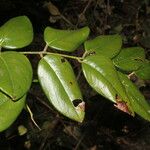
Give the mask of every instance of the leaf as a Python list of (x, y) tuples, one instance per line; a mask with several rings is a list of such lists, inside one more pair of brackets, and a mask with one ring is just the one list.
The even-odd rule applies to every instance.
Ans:
[(150, 104), (148, 104), (148, 101), (147, 103), (144, 97), (140, 92), (136, 86), (126, 77), (128, 76), (126, 76), (120, 72), (118, 72), (118, 74), (122, 83), (124, 86), (127, 94), (130, 99), (132, 106), (133, 110), (139, 115), (145, 119), (150, 121)]
[(29, 19), (25, 16), (18, 16), (20, 17), (16, 17), (9, 20), (2, 26), (0, 28), (0, 46), (5, 48), (12, 49), (20, 48), (24, 47), (28, 45), (32, 42), (33, 36), (33, 32), (32, 25)]
[(15, 102), (11, 100), (11, 99), (1, 92), (0, 93), (0, 132), (1, 132), (9, 127), (16, 119), (20, 113), (23, 108), (25, 104), (26, 95), (22, 97), (22, 98)]
[(139, 68), (142, 64), (144, 60), (145, 62), (145, 53), (143, 48), (139, 47), (132, 47), (130, 48), (126, 48), (122, 49), (120, 53), (113, 59), (113, 61), (115, 65), (116, 66), (120, 69), (126, 71), (131, 71), (139, 69)]
[(140, 78), (144, 80), (150, 80), (150, 62), (148, 61), (146, 61), (146, 62), (142, 64), (142, 65), (139, 69), (135, 71), (135, 74)]
[(45, 2), (44, 5), (45, 8), (46, 6), (48, 10), (51, 15), (56, 16), (60, 16), (61, 14), (59, 10), (53, 3), (49, 1), (50, 2)]
[(106, 56), (110, 58), (112, 58), (118, 54), (121, 48), (122, 44), (122, 39), (120, 35), (101, 35), (103, 36), (99, 36), (95, 38), (92, 40), (86, 41), (84, 45), (85, 46), (85, 50), (91, 52), (95, 52), (96, 54), (100, 54)]
[(89, 32), (90, 32), (88, 27), (86, 27), (76, 30), (62, 30), (56, 29), (49, 27), (47, 27), (44, 32), (44, 39), (48, 46), (55, 49), (62, 51), (66, 51), (71, 52), (73, 51), (78, 47), (86, 40), (89, 34)]
[(29, 89), (32, 81), (32, 70), (31, 65), (28, 59), (24, 55), (17, 52), (3, 52), (1, 53), (0, 54), (0, 91), (4, 93), (8, 96), (13, 100), (17, 100), (21, 98)]
[[(49, 55), (44, 56), (39, 63), (38, 68), (38, 75), (40, 83), (47, 97), (54, 107), (61, 113), (69, 118), (70, 118), (77, 121), (82, 122), (84, 118), (84, 103), (82, 100), (82, 96), (74, 75), (72, 68), (68, 61), (64, 58), (59, 56)], [(73, 102), (77, 100), (79, 100), (80, 103), (75, 107), (73, 103)]]
[(117, 103), (117, 101), (116, 97), (119, 97), (121, 102), (122, 101), (127, 102), (128, 108), (129, 106), (130, 113), (133, 113), (130, 104), (130, 102), (119, 79), (118, 75), (112, 62), (110, 59), (104, 56), (100, 55), (93, 55), (85, 58), (82, 63), (82, 67), (84, 75), (89, 84), (100, 94), (107, 98), (115, 103)]

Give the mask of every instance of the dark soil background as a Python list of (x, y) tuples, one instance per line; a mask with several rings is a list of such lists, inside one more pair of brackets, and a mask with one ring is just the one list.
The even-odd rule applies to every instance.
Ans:
[[(82, 75), (80, 66), (77, 62), (71, 61), (72, 64), (78, 77), (78, 81), (82, 90), (85, 102), (86, 102), (86, 118), (82, 124), (77, 123), (70, 120), (59, 114), (49, 103), (38, 83), (33, 83), (27, 98), (27, 102), (34, 116), (36, 122), (42, 130), (40, 131), (33, 123), (28, 112), (24, 109), (14, 124), (4, 132), (0, 133), (0, 150), (19, 150), (23, 149), (48, 150), (59, 150), (63, 149), (68, 150), (130, 150), (150, 150), (150, 123), (137, 116), (134, 118), (116, 109), (113, 104), (93, 91), (86, 82)], [(23, 49), (27, 51), (42, 50), (45, 45), (43, 38), (43, 32), (46, 26), (50, 26), (62, 29), (76, 29), (85, 26), (89, 26), (91, 30), (90, 36), (89, 38), (104, 34), (113, 34), (118, 33), (122, 35), (124, 47), (131, 46), (142, 46), (145, 50), (147, 59), (149, 58), (150, 46), (150, 4), (149, 0), (54, 0), (50, 1), (40, 0), (0, 0), (0, 26), (10, 18), (21, 15), (25, 15), (29, 17), (33, 25), (35, 34), (34, 39), (31, 45)], [(150, 101), (150, 81), (138, 81), (135, 82), (140, 88), (147, 100)], [(36, 80), (36, 72), (37, 64), (39, 60), (39, 56), (29, 56), (34, 70), (34, 77)], [(26, 133), (23, 135), (19, 135), (18, 128), (21, 124), (26, 129)], [(83, 46), (78, 49), (75, 54), (82, 55)]]

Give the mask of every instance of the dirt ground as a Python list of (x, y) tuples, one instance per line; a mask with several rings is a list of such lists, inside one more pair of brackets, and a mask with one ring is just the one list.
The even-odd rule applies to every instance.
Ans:
[[(33, 123), (28, 112), (24, 109), (14, 124), (4, 132), (0, 133), (0, 150), (18, 150), (22, 149), (49, 150), (117, 150), (150, 150), (150, 123), (144, 120), (138, 116), (132, 117), (116, 109), (113, 104), (96, 93), (90, 88), (83, 77), (82, 72), (79, 76), (81, 69), (79, 64), (73, 61), (72, 62), (75, 72), (78, 76), (78, 80), (86, 103), (86, 116), (83, 123), (77, 123), (70, 120), (59, 114), (49, 103), (38, 83), (33, 83), (27, 98), (27, 102), (31, 109), (35, 120), (42, 130), (40, 131)], [(132, 46), (142, 46), (145, 50), (147, 59), (150, 58), (149, 52), (150, 52), (150, 0), (69, 0), (54, 0), (50, 1), (38, 0), (0, 0), (0, 26), (10, 18), (21, 15), (27, 15), (30, 19), (33, 25), (35, 35), (32, 44), (24, 49), (26, 50), (42, 50), (45, 45), (43, 38), (43, 32), (45, 27), (49, 26), (61, 29), (76, 29), (87, 25), (91, 30), (89, 39), (99, 35), (112, 34), (118, 33), (122, 35), (123, 39), (123, 47)], [(141, 91), (150, 103), (150, 81), (140, 82), (139, 85)], [(37, 64), (40, 58), (37, 56), (29, 56), (34, 70), (34, 78), (37, 78), (36, 74)], [(26, 130), (25, 134), (21, 136), (18, 132), (18, 128), (21, 124)], [(81, 52), (77, 50), (74, 54), (81, 54)], [(78, 49), (83, 50), (82, 46)]]

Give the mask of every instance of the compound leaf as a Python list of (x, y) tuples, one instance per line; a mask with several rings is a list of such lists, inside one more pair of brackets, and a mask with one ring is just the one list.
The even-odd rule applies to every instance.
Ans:
[(122, 44), (122, 39), (120, 35), (101, 35), (103, 36), (99, 36), (93, 39), (94, 40), (89, 40), (85, 42), (84, 47), (85, 45), (85, 50), (89, 52), (95, 52), (96, 54), (100, 54), (106, 56), (110, 58), (112, 58), (118, 54), (121, 48)]
[(9, 20), (2, 26), (0, 28), (0, 46), (5, 48), (12, 49), (20, 48), (24, 47), (28, 45), (32, 42), (33, 36), (33, 32), (32, 25), (29, 19), (25, 16), (18, 16), (20, 17), (16, 17)]
[(21, 98), (29, 89), (32, 81), (32, 68), (30, 63), (28, 59), (24, 55), (17, 52), (3, 52), (1, 53), (0, 54), (0, 91), (7, 95), (8, 96), (13, 100), (17, 100)]
[(89, 29), (90, 28), (86, 27), (76, 30), (64, 30), (56, 29), (49, 27), (47, 27), (44, 32), (44, 39), (48, 46), (50, 47), (58, 50), (71, 52), (73, 51), (83, 43), (87, 38), (89, 34)]
[[(82, 122), (84, 118), (84, 102), (83, 102), (81, 93), (77, 83), (71, 66), (68, 61), (64, 58), (59, 56), (49, 55), (44, 56), (39, 63), (38, 68), (38, 77), (41, 85), (47, 97), (54, 107), (61, 113), (69, 118), (70, 118), (76, 121)], [(80, 102), (75, 106), (74, 107), (74, 102), (78, 102), (76, 101)]]

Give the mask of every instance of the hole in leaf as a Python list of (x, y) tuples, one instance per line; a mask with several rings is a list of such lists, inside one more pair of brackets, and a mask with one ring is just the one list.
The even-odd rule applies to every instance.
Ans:
[(65, 61), (64, 57), (63, 59), (62, 57), (61, 62), (64, 63)]
[(72, 101), (74, 106), (77, 107), (81, 102), (82, 104), (82, 100), (80, 99), (76, 99)]

